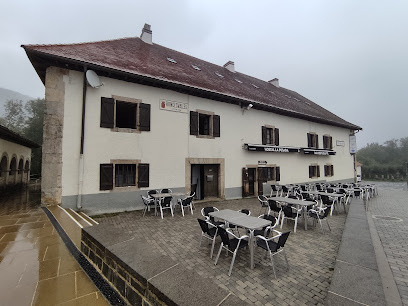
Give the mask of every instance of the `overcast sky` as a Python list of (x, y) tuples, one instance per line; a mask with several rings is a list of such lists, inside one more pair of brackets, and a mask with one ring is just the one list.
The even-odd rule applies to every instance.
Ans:
[(190, 1), (149, 0), (139, 1), (86, 1), (0, 0), (0, 87), (13, 90), (34, 97), (44, 97), (44, 87), (20, 45), (25, 44), (42, 44), (73, 43), (139, 36), (145, 22), (151, 24), (153, 33), (153, 42), (222, 66), (229, 60), (235, 61), (236, 70), (267, 81), (276, 77), (280, 79), (280, 85), (296, 91), (346, 120), (364, 128), (357, 134), (358, 148), (372, 142), (382, 142), (394, 138), (408, 137), (408, 1), (352, 0), (314, 0), (224, 1), (220, 0)]

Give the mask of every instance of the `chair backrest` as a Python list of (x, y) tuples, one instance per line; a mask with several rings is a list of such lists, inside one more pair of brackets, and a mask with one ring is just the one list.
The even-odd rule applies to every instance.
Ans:
[(282, 233), (277, 243), (277, 249), (282, 248), (283, 248), (289, 236), (290, 232), (289, 230), (288, 232)]
[(288, 188), (287, 187), (283, 185), (282, 188), (283, 192), (288, 192)]
[(250, 210), (246, 209), (242, 209), (238, 211), (242, 213), (243, 213), (249, 216), (251, 214)]
[(146, 197), (142, 195), (141, 196), (142, 200), (144, 204), (144, 205), (148, 205), (149, 203), (149, 199)]
[(271, 189), (274, 191), (278, 191), (278, 189), (276, 185), (271, 185)]
[(162, 198), (161, 204), (163, 205), (161, 206), (169, 207), (171, 204), (172, 197), (170, 196)]
[(280, 211), (280, 208), (278, 206), (276, 201), (274, 200), (268, 200), (269, 206), (272, 211)]
[(155, 190), (150, 190), (147, 192), (148, 196), (152, 198), (151, 195), (153, 194), (157, 194), (157, 191)]
[(289, 195), (288, 198), (294, 199), (298, 199), (297, 196), (293, 195)]
[(268, 200), (266, 196), (264, 195), (260, 195), (259, 194), (258, 199), (261, 203), (261, 204), (266, 203), (268, 203)]
[(322, 195), (320, 196), (323, 203), (324, 204), (328, 205), (332, 205), (332, 201), (331, 203), (329, 196), (325, 195)]
[(214, 207), (203, 207), (201, 211), (203, 216), (208, 217), (209, 215), (209, 213), (216, 211)]
[(321, 185), (317, 184), (316, 187), (317, 190), (320, 191), (323, 189)]
[(227, 246), (230, 246), (230, 240), (228, 234), (228, 232), (223, 228), (219, 226), (218, 227), (218, 233), (220, 236), (223, 244)]
[[(257, 218), (260, 218), (271, 221), (272, 225), (271, 223), (271, 226), (274, 226), (276, 222), (277, 219), (275, 219), (277, 218), (271, 215), (269, 215), (263, 214), (265, 215), (261, 215)], [(265, 226), (265, 227), (262, 228), (264, 229), (269, 226)]]
[(195, 192), (191, 191), (189, 195), (189, 197), (190, 197), (194, 198), (195, 196)]
[(306, 191), (306, 185), (300, 185), (300, 187), (302, 191)]
[(356, 196), (360, 196), (361, 191), (359, 190), (354, 190), (354, 195)]
[(165, 189), (161, 189), (160, 193), (171, 193), (172, 192), (171, 189), (167, 188), (163, 188)]
[(332, 188), (328, 188), (326, 189), (328, 193), (333, 193), (334, 191), (334, 189)]
[(207, 222), (205, 220), (199, 219), (197, 218), (198, 221), (203, 233), (207, 233), (209, 232), (209, 228)]
[(295, 217), (296, 217), (297, 214), (293, 212), (292, 207), (290, 206), (284, 206), (282, 209), (283, 212), (285, 216), (290, 218)]
[(193, 197), (191, 196), (190, 196), (186, 198), (181, 200), (181, 204), (184, 206), (190, 205), (190, 204), (192, 201)]
[(306, 200), (313, 200), (309, 193), (305, 192), (301, 192), (303, 193), (301, 194), (303, 199)]
[(326, 207), (325, 207), (323, 215), (320, 216), (320, 219), (324, 219), (324, 218), (328, 217), (328, 216), (330, 212), (330, 207), (328, 206)]

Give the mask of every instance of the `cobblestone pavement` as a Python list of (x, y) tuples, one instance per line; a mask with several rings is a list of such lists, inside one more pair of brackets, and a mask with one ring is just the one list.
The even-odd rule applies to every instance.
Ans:
[[(231, 209), (238, 210), (244, 208), (250, 209), (253, 215), (257, 216), (260, 210), (258, 199), (241, 199), (206, 203), (196, 203), (194, 215), (188, 214), (183, 218), (178, 207), (173, 218), (167, 210), (163, 219), (147, 212), (144, 218), (141, 211), (128, 212), (115, 215), (101, 216), (96, 219), (99, 223), (111, 224), (137, 236), (145, 237), (157, 251), (166, 254), (183, 265), (222, 287), (229, 290), (240, 298), (252, 304), (259, 305), (324, 305), (330, 283), (341, 238), (346, 216), (343, 212), (333, 214), (328, 220), (333, 231), (322, 234), (319, 226), (312, 228), (310, 219), (308, 231), (304, 230), (303, 221), (299, 221), (297, 233), (293, 233), (293, 220), (284, 225), (283, 231), (292, 230), (285, 248), (290, 266), (290, 270), (286, 269), (283, 254), (274, 256), (278, 279), (274, 278), (272, 268), (269, 257), (265, 258), (263, 250), (255, 249), (255, 270), (250, 270), (249, 265), (249, 250), (239, 250), (231, 277), (227, 275), (232, 256), (226, 257), (223, 252), (216, 267), (214, 264), (215, 254), (213, 259), (209, 259), (210, 246), (203, 241), (203, 245), (199, 248), (199, 240), (201, 232), (197, 219), (202, 217), (200, 211), (203, 206), (215, 206), (220, 209)], [(218, 240), (214, 252), (217, 253), (220, 244)]]
[[(408, 198), (407, 183), (376, 183), (379, 187), (379, 196), (372, 199), (369, 203), (369, 211), (371, 212), (375, 226), (380, 238), (381, 242), (400, 294), (403, 305), (408, 305)], [(382, 218), (384, 217), (394, 217), (392, 218)]]

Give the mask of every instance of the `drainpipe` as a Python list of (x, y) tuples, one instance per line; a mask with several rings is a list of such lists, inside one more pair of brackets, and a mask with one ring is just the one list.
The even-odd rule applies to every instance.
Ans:
[(84, 158), (83, 154), (84, 150), (84, 138), (85, 120), (86, 102), (87, 84), (86, 77), (87, 67), (84, 67), (83, 80), (83, 91), (82, 112), (81, 132), (80, 153), (78, 177), (78, 188), (77, 204), (76, 206), (79, 211), (82, 207), (82, 191), (83, 185), (84, 163)]

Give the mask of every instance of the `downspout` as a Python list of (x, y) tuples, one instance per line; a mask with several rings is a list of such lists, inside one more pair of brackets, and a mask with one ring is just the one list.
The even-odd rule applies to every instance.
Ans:
[(81, 132), (80, 153), (79, 163), (78, 180), (78, 189), (77, 204), (76, 206), (79, 211), (82, 207), (82, 192), (83, 185), (84, 163), (84, 154), (83, 156), (84, 148), (84, 140), (85, 120), (86, 102), (87, 86), (87, 82), (86, 77), (87, 67), (84, 66), (83, 81), (83, 91), (82, 112)]

